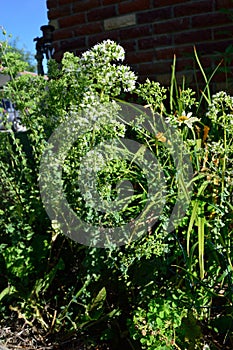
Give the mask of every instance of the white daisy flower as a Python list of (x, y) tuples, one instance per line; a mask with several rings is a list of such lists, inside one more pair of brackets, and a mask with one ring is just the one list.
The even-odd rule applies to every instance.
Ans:
[(183, 110), (181, 117), (180, 115), (177, 119), (177, 121), (180, 125), (183, 124), (187, 125), (190, 128), (192, 128), (192, 124), (197, 121), (198, 121), (200, 120), (196, 117), (192, 117), (192, 112), (190, 112), (186, 114), (185, 110), (184, 112)]

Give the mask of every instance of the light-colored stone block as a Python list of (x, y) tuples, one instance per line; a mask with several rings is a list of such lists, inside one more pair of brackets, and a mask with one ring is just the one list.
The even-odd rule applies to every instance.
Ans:
[(52, 25), (55, 29), (55, 30), (59, 29), (59, 27), (58, 20), (56, 19), (51, 20), (49, 21), (49, 25)]
[(126, 15), (115, 17), (110, 18), (105, 20), (104, 22), (104, 26), (105, 30), (111, 30), (120, 28), (136, 24), (136, 18), (135, 14), (129, 14), (131, 15)]

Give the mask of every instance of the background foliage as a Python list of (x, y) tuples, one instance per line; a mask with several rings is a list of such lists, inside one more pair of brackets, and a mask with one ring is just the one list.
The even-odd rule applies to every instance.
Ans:
[[(58, 334), (88, 336), (91, 343), (107, 340), (115, 350), (124, 345), (130, 349), (205, 349), (231, 348), (233, 344), (232, 255), (232, 137), (233, 125), (232, 120), (233, 98), (223, 91), (211, 96), (209, 80), (200, 101), (196, 100), (194, 91), (184, 85), (178, 87), (175, 78), (175, 59), (172, 70), (171, 85), (168, 89), (148, 80), (143, 84), (138, 84), (136, 74), (123, 64), (124, 50), (114, 42), (107, 40), (86, 52), (79, 58), (66, 52), (60, 67), (52, 59), (49, 63), (48, 80), (41, 76), (21, 76), (16, 78), (17, 69), (21, 71), (20, 58), (16, 55), (10, 60), (6, 49), (7, 43), (2, 43), (3, 73), (10, 73), (12, 80), (2, 91), (2, 96), (15, 101), (27, 131), (23, 133), (12, 133), (10, 124), (8, 132), (0, 133), (0, 174), (1, 190), (0, 213), (0, 287), (1, 317), (7, 321), (13, 316), (51, 336)], [(99, 219), (93, 207), (87, 206), (77, 186), (77, 172), (81, 157), (102, 141), (122, 137), (129, 137), (145, 145), (155, 154), (165, 173), (169, 192), (166, 196), (166, 205), (157, 223), (140, 239), (122, 247), (110, 246), (106, 249), (87, 247), (74, 242), (60, 232), (58, 227), (48, 218), (41, 201), (38, 181), (40, 160), (50, 135), (60, 123), (70, 116), (74, 116), (83, 109), (95, 107), (100, 103), (115, 106), (115, 100), (124, 97), (141, 103), (151, 110), (152, 115), (159, 114), (164, 118), (164, 122), (175, 126), (182, 137), (190, 155), (194, 171), (192, 180), (193, 192), (190, 205), (183, 219), (172, 233), (166, 236), (166, 225), (177, 197), (179, 186), (172, 158), (166, 148), (166, 134), (152, 135), (144, 131), (140, 120), (127, 126), (114, 118), (114, 111), (105, 124), (79, 138), (67, 157), (63, 171), (64, 187), (69, 203), (88, 223)], [(99, 174), (99, 189), (103, 197), (112, 200), (117, 178), (131, 180), (135, 188), (133, 201), (127, 208), (125, 216), (101, 216), (104, 225), (115, 225), (131, 219), (142, 208), (147, 193), (146, 180), (141, 169), (122, 160), (111, 161)]]

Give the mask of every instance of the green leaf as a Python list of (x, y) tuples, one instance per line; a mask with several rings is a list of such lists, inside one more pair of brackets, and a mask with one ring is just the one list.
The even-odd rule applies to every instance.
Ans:
[(40, 292), (44, 292), (48, 289), (52, 282), (55, 277), (57, 270), (61, 270), (64, 269), (64, 263), (61, 258), (55, 267), (47, 274), (46, 274), (44, 278), (40, 279), (37, 280), (34, 287), (33, 292), (38, 296)]
[(89, 311), (94, 311), (94, 309), (97, 310), (101, 308), (106, 299), (106, 289), (104, 286), (99, 292), (95, 298), (92, 302), (89, 307)]
[(13, 294), (17, 291), (16, 290), (14, 286), (12, 286), (5, 288), (0, 294), (0, 301), (6, 296), (8, 296)]

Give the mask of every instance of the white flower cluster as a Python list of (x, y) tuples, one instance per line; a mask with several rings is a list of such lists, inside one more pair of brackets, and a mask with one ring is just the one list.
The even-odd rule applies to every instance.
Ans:
[(114, 101), (101, 101), (96, 91), (88, 90), (83, 95), (82, 101), (78, 108), (70, 112), (70, 116), (75, 122), (79, 128), (87, 129), (91, 129), (94, 124), (96, 130), (102, 128), (111, 124), (111, 129), (113, 133), (118, 133), (119, 137), (124, 137), (125, 133), (125, 125), (119, 122), (118, 118), (118, 114), (120, 107), (118, 103)]
[(233, 126), (232, 114), (233, 112), (233, 97), (229, 95), (224, 91), (220, 91), (212, 96), (212, 101), (210, 105), (208, 110), (207, 115), (214, 123), (221, 124), (227, 124)]
[(71, 53), (65, 53), (62, 62), (62, 70), (64, 74), (62, 82), (64, 87), (59, 91), (66, 94), (69, 106), (67, 116), (69, 119), (73, 129), (90, 131), (94, 125), (96, 131), (103, 130), (108, 135), (118, 135), (118, 137), (124, 137), (125, 133), (125, 125), (119, 119), (119, 112), (120, 106), (115, 102), (113, 98), (118, 96), (123, 92), (132, 92), (135, 88), (137, 77), (128, 66), (121, 63), (124, 59), (125, 55), (124, 49), (116, 43), (110, 40), (105, 41), (96, 45), (91, 49), (83, 54), (80, 58)]
[(131, 70), (129, 66), (121, 64), (125, 57), (125, 52), (122, 46), (110, 40), (106, 40), (101, 43), (96, 45), (91, 49), (83, 53), (81, 57), (77, 57), (70, 53), (65, 53), (62, 61), (63, 71), (66, 75), (67, 85), (71, 85), (82, 92), (81, 90), (86, 87), (90, 90), (97, 92), (103, 97), (109, 96), (110, 97), (119, 96), (121, 92), (131, 92), (135, 89), (137, 77), (133, 71)]
[(100, 65), (103, 64), (107, 64), (112, 61), (123, 61), (125, 58), (125, 52), (123, 48), (112, 40), (106, 40), (99, 44), (96, 44), (92, 49), (87, 51), (82, 55), (81, 59), (81, 63), (87, 64), (89, 65), (92, 63)]
[(125, 56), (125, 52), (123, 48), (118, 44), (110, 40), (106, 40), (101, 43), (96, 45), (90, 50), (84, 53), (80, 59), (79, 64), (84, 75), (89, 77), (90, 81), (93, 81), (95, 87), (107, 94), (111, 94), (111, 95), (115, 96), (120, 95), (122, 88), (124, 92), (132, 92), (135, 88), (137, 78), (134, 72), (128, 66), (117, 63), (124, 60)]

